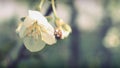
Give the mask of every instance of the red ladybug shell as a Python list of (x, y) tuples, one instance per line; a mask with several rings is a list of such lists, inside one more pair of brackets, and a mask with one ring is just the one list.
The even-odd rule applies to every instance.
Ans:
[(61, 30), (57, 28), (56, 27), (54, 34), (57, 40), (58, 39), (62, 39), (62, 30)]

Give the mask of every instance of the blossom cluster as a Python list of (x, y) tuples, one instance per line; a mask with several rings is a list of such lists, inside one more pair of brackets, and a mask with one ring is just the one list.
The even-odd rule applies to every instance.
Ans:
[(53, 27), (48, 21), (44, 15), (42, 15), (42, 13), (38, 11), (30, 10), (29, 9), (28, 14), (23, 21), (20, 21), (18, 28), (17, 27), (16, 31), (19, 35), (20, 37), (23, 41), (25, 46), (28, 50), (32, 52), (36, 52), (41, 50), (47, 45), (45, 44), (52, 45), (56, 43), (58, 39), (63, 39), (69, 36), (69, 35), (72, 31), (70, 26), (63, 21), (63, 20), (59, 18), (55, 18), (55, 23), (53, 23), (57, 26), (55, 27)]

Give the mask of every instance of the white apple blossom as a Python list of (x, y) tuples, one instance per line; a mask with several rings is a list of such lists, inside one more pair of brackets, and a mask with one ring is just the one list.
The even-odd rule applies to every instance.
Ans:
[(47, 20), (40, 12), (36, 11), (29, 10), (29, 12), (28, 17), (27, 15), (24, 21), (25, 22), (22, 22), (20, 26), (19, 25), (16, 31), (18, 32), (18, 33), (20, 37), (21, 38), (22, 38), (25, 45), (27, 49), (33, 52), (39, 51), (45, 47), (45, 44), (51, 45), (57, 42), (56, 41), (54, 34), (54, 28), (49, 24)]

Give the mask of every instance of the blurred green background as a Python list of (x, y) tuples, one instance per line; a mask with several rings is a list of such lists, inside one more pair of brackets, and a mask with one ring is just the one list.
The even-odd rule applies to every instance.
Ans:
[[(22, 41), (16, 33), (15, 31), (17, 27), (19, 19), (27, 15), (28, 10), (38, 10), (38, 7), (40, 0), (0, 0), (0, 68), (81, 68), (120, 68), (120, 51), (119, 53), (120, 47), (120, 0), (56, 0), (56, 4), (57, 12), (58, 16), (61, 18), (72, 27), (72, 32), (69, 37), (63, 40), (58, 40), (58, 41), (55, 45), (51, 46), (46, 46), (42, 51), (33, 53), (28, 51), (24, 46)], [(50, 5), (50, 0), (46, 0), (45, 4), (44, 4), (41, 12), (46, 16), (47, 15), (52, 15), (51, 10), (52, 12)]]

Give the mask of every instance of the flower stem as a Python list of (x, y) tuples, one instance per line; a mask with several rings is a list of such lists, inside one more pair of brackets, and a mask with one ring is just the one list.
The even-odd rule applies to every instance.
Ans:
[(39, 6), (40, 11), (41, 11), (43, 4), (45, 1), (46, 0), (41, 0)]
[(55, 7), (55, 3), (54, 0), (51, 0), (52, 4), (52, 7), (55, 18), (58, 18), (57, 15)]

